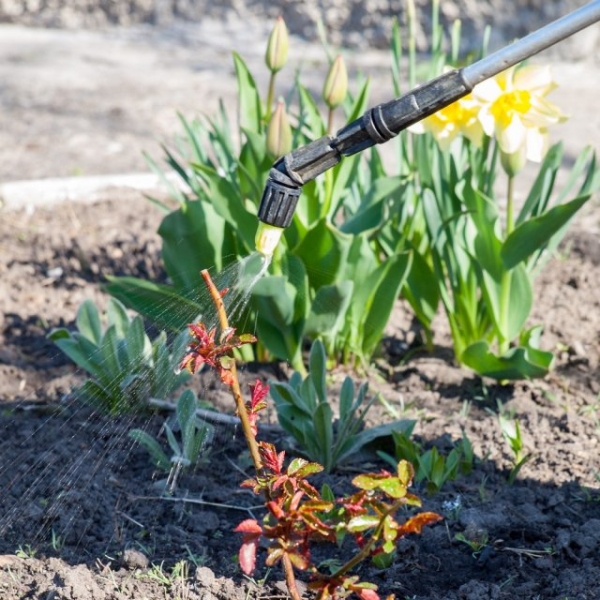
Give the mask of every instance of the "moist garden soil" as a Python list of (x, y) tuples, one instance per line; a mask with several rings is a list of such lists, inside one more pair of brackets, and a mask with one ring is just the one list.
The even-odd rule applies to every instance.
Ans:
[[(162, 213), (146, 200), (116, 192), (93, 204), (67, 203), (33, 211), (3, 212), (0, 228), (0, 599), (54, 600), (197, 599), (210, 600), (287, 599), (281, 570), (260, 568), (253, 581), (243, 576), (235, 560), (241, 539), (231, 530), (250, 513), (259, 518), (263, 514), (256, 497), (238, 485), (251, 472), (239, 430), (233, 425), (217, 425), (207, 462), (182, 477), (172, 494), (142, 448), (132, 443), (126, 432), (138, 426), (157, 436), (168, 411), (106, 418), (75, 400), (69, 392), (85, 378), (45, 337), (54, 326), (72, 326), (78, 305), (88, 297), (105, 307), (107, 298), (100, 288), (106, 274), (134, 275), (164, 282), (157, 229)], [(371, 392), (380, 391), (388, 406), (377, 404), (369, 415), (369, 426), (398, 418), (418, 418), (415, 434), (421, 443), (446, 453), (465, 431), (476, 453), (473, 472), (445, 485), (440, 493), (430, 496), (419, 486), (425, 509), (442, 513), (444, 521), (400, 542), (396, 559), (387, 570), (364, 565), (360, 578), (377, 583), (383, 595), (424, 599), (549, 599), (592, 600), (600, 597), (600, 244), (597, 237), (598, 205), (590, 206), (536, 283), (536, 307), (531, 322), (544, 324), (543, 346), (556, 352), (556, 368), (546, 379), (500, 385), (477, 377), (453, 363), (450, 338), (442, 316), (435, 323), (435, 350), (429, 354), (421, 349), (421, 331), (400, 300), (383, 341), (381, 354), (367, 373), (352, 375), (357, 380), (369, 379)], [(507, 483), (512, 456), (498, 426), (498, 410), (519, 418), (527, 452), (533, 454), (512, 486)], [(215, 380), (200, 375), (191, 381), (200, 397), (226, 412), (233, 413), (228, 395)], [(343, 491), (354, 474), (385, 466), (372, 460), (314, 479)], [(243, 366), (243, 382), (290, 375), (286, 364)], [(264, 435), (283, 448), (288, 440), (275, 426)], [(478, 552), (454, 538), (456, 533), (483, 542)], [(316, 549), (321, 559), (336, 559), (338, 550), (326, 547)], [(332, 390), (347, 373), (338, 368), (331, 377)]]

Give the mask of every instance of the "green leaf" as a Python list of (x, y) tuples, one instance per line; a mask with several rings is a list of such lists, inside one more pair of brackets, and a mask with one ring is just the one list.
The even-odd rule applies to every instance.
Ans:
[(78, 308), (76, 319), (76, 324), (80, 333), (97, 346), (99, 346), (102, 338), (102, 328), (99, 314), (97, 309), (92, 300), (86, 299)]
[(199, 274), (202, 269), (213, 268), (220, 272), (226, 265), (226, 260), (234, 251), (234, 246), (225, 220), (210, 203), (197, 201), (187, 201), (177, 210), (173, 211), (163, 219), (157, 231), (163, 240), (162, 255), (166, 270), (180, 294), (192, 299), (198, 292), (202, 285)]
[(498, 356), (492, 352), (487, 342), (481, 341), (470, 345), (463, 353), (461, 357), (461, 362), (482, 376), (490, 377), (498, 380), (529, 379), (544, 377), (552, 367), (553, 357), (552, 353), (539, 350), (530, 346), (519, 346), (511, 349), (502, 356)]
[(383, 177), (375, 180), (362, 200), (361, 204), (357, 212), (348, 219), (341, 225), (340, 230), (345, 233), (357, 235), (364, 232), (370, 232), (380, 226), (385, 213), (385, 200), (397, 192), (403, 184), (402, 180), (398, 177)]
[[(299, 96), (300, 112), (298, 130), (301, 131), (306, 127), (308, 130), (308, 139), (312, 141), (321, 137), (326, 133), (325, 125), (320, 113), (317, 105), (311, 93), (303, 86), (298, 81), (297, 86)], [(295, 141), (301, 143), (305, 143), (307, 138)]]
[[(359, 460), (364, 460), (364, 454), (360, 453), (367, 445), (373, 444), (375, 448), (384, 444), (376, 442), (381, 442), (386, 438), (391, 438), (396, 433), (411, 430), (416, 421), (410, 420), (397, 420), (392, 422), (369, 428), (362, 431), (353, 437), (351, 448), (339, 454), (337, 459), (340, 464), (348, 461), (352, 461), (353, 455)], [(370, 447), (368, 451), (373, 452)]]
[(511, 271), (510, 288), (510, 296), (508, 304), (508, 311), (507, 328), (505, 332), (506, 339), (511, 340), (518, 336), (526, 322), (533, 305), (533, 293), (532, 284), (524, 267), (516, 267)]
[(127, 306), (146, 317), (160, 328), (172, 331), (179, 332), (189, 323), (194, 322), (206, 307), (201, 305), (182, 296), (171, 286), (156, 284), (152, 282), (132, 277), (119, 277), (107, 276), (108, 283), (103, 287), (106, 291), (123, 302)]
[(376, 527), (379, 525), (380, 519), (379, 517), (372, 515), (361, 515), (353, 518), (348, 522), (347, 528), (349, 532), (355, 533), (365, 531)]
[(401, 498), (405, 496), (407, 491), (406, 486), (402, 485), (400, 481), (397, 477), (391, 477), (384, 479), (380, 482), (378, 487), (386, 494), (391, 497), (397, 499)]
[(150, 341), (145, 332), (142, 318), (136, 315), (133, 319), (125, 335), (126, 344), (130, 355), (137, 365), (148, 363), (152, 357), (152, 347)]
[(130, 323), (130, 319), (125, 307), (120, 301), (115, 298), (110, 298), (108, 304), (107, 310), (108, 324), (114, 326), (117, 338), (124, 338), (129, 328)]
[(119, 398), (110, 393), (110, 392), (96, 381), (86, 380), (82, 386), (76, 390), (76, 395), (82, 399), (82, 400), (96, 409), (106, 414), (115, 414), (119, 412)]
[(339, 409), (340, 413), (340, 420), (345, 421), (351, 419), (354, 414), (353, 406), (354, 390), (354, 383), (351, 377), (347, 376), (343, 382), (340, 391), (340, 401), (339, 399), (340, 407)]
[(345, 318), (347, 309), (351, 301), (352, 294), (354, 287), (353, 282), (349, 281), (344, 281), (340, 283), (324, 286), (318, 290), (312, 303), (309, 316), (306, 323), (305, 335), (311, 336), (321, 336), (326, 339), (331, 340), (335, 340), (344, 325)]
[(240, 127), (259, 133), (262, 131), (262, 113), (260, 96), (254, 79), (248, 68), (242, 58), (234, 51), (233, 56), (238, 85), (239, 119), (240, 123)]
[(413, 248), (412, 253), (412, 260), (411, 267), (407, 275), (406, 281), (402, 289), (402, 296), (409, 302), (417, 317), (426, 329), (430, 329), (432, 321), (436, 314), (440, 299), (439, 287), (441, 283), (438, 280), (432, 268), (421, 253)]
[[(371, 356), (381, 339), (383, 331), (389, 320), (392, 309), (397, 299), (410, 267), (411, 253), (402, 253), (389, 258), (383, 266), (379, 280), (373, 290), (369, 303), (365, 308), (367, 312), (363, 327), (362, 350), (365, 356)], [(370, 284), (366, 280), (365, 285)]]
[(318, 405), (314, 413), (313, 418), (315, 436), (315, 440), (321, 451), (321, 459), (320, 461), (323, 465), (326, 472), (330, 472), (334, 465), (332, 461), (332, 455), (331, 451), (333, 446), (333, 414), (331, 406), (325, 402)]
[(193, 164), (192, 168), (203, 177), (208, 189), (208, 193), (212, 205), (218, 214), (232, 227), (240, 241), (244, 244), (248, 253), (254, 251), (254, 242), (257, 226), (256, 214), (250, 213), (246, 207), (244, 201), (239, 192), (231, 181), (212, 168), (201, 164)]
[(341, 266), (347, 258), (352, 238), (341, 233), (325, 220), (321, 219), (308, 231), (301, 242), (294, 250), (294, 254), (303, 261), (311, 287), (316, 290), (325, 285), (329, 285), (338, 280)]
[(298, 478), (306, 478), (313, 474), (323, 471), (323, 466), (313, 462), (309, 462), (300, 458), (294, 458), (288, 467), (287, 474)]
[(326, 355), (324, 347), (320, 340), (315, 340), (312, 345), (309, 357), (309, 367), (310, 377), (320, 403), (323, 403), (327, 401), (326, 366)]
[(157, 467), (162, 470), (167, 472), (171, 469), (171, 464), (168, 457), (158, 442), (150, 435), (146, 432), (140, 429), (133, 429), (128, 434), (130, 438), (144, 447), (148, 451)]
[(86, 338), (80, 337), (78, 340), (72, 337), (64, 338), (65, 337), (53, 340), (61, 351), (65, 354), (76, 364), (90, 374), (98, 378), (102, 377), (102, 369), (99, 348), (94, 345)]
[(195, 443), (196, 423), (196, 414), (197, 401), (194, 391), (187, 389), (180, 396), (177, 403), (176, 410), (177, 419), (180, 427), (183, 449), (183, 455), (193, 463), (194, 457), (193, 451)]
[(562, 142), (558, 142), (549, 149), (545, 156), (533, 185), (520, 211), (516, 224), (518, 226), (526, 221), (532, 216), (536, 216), (540, 214), (544, 211), (553, 188), (556, 175), (562, 160), (563, 150), (563, 146)]
[(542, 248), (551, 240), (552, 236), (564, 226), (589, 199), (590, 195), (584, 195), (562, 205), (556, 206), (539, 216), (533, 217), (517, 226), (505, 241), (502, 247), (501, 254), (504, 265), (507, 269), (511, 269)]
[(302, 414), (302, 419), (312, 419), (312, 411), (310, 406), (305, 400), (291, 385), (273, 380), (269, 380), (270, 392), (271, 396), (276, 404), (278, 415), (280, 409), (285, 405), (293, 406), (300, 410)]
[(103, 368), (107, 375), (113, 379), (116, 385), (126, 374), (121, 363), (119, 356), (119, 340), (115, 326), (111, 325), (105, 332), (100, 345)]

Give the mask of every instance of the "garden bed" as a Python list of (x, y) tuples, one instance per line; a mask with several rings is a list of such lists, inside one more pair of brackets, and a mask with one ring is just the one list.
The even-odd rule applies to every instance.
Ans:
[[(161, 282), (160, 242), (156, 232), (162, 213), (142, 198), (121, 199), (118, 194), (93, 204), (63, 204), (30, 212), (5, 212), (0, 223), (0, 296), (3, 300), (0, 324), (0, 597), (5, 600), (25, 598), (95, 600), (180, 598), (201, 599), (287, 598), (281, 571), (261, 568), (253, 581), (243, 576), (235, 560), (241, 539), (231, 531), (258, 502), (238, 485), (250, 471), (239, 431), (232, 426), (218, 426), (208, 463), (184, 478), (171, 496), (141, 447), (132, 444), (126, 433), (138, 426), (156, 435), (166, 415), (103, 417), (70, 398), (69, 391), (84, 378), (45, 336), (54, 326), (72, 326), (77, 307), (87, 297), (106, 305), (100, 286), (107, 274), (129, 274)], [(447, 484), (433, 497), (417, 487), (426, 508), (444, 515), (445, 521), (401, 542), (396, 560), (384, 571), (365, 566), (361, 578), (378, 584), (382, 593), (426, 599), (485, 598), (600, 599), (600, 453), (600, 243), (595, 232), (599, 222), (597, 202), (588, 209), (536, 284), (536, 308), (531, 322), (544, 324), (543, 348), (557, 351), (556, 368), (546, 379), (505, 385), (483, 381), (453, 364), (450, 337), (442, 317), (435, 322), (435, 352), (421, 351), (419, 330), (405, 306), (399, 301), (376, 365), (367, 374), (372, 391), (380, 391), (390, 408), (379, 405), (369, 414), (369, 425), (400, 418), (418, 418), (416, 434), (423, 444), (446, 451), (465, 431), (477, 455), (472, 473)], [(507, 482), (512, 455), (498, 425), (497, 410), (512, 411), (520, 422), (527, 452), (534, 454), (511, 487)], [(232, 413), (232, 403), (217, 381), (203, 376), (192, 381), (199, 396)], [(243, 381), (286, 375), (286, 365), (251, 365), (243, 368)], [(346, 468), (316, 482), (342, 485), (355, 471), (383, 467), (383, 463)], [(456, 533), (485, 542), (478, 552), (454, 538)], [(275, 428), (268, 433), (269, 440), (285, 444), (284, 435)], [(332, 385), (346, 374), (334, 372)]]

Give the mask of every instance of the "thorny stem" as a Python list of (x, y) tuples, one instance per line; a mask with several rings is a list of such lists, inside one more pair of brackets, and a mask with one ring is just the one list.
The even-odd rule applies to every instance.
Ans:
[[(255, 437), (252, 431), (243, 399), (239, 383), (236, 364), (232, 360), (231, 371), (233, 382), (230, 388), (236, 404), (238, 414), (254, 466), (258, 473), (263, 467)], [(215, 305), (220, 324), (222, 331), (229, 329), (229, 324), (222, 297), (211, 278), (207, 269), (201, 271), (202, 277)]]
[(292, 563), (288, 555), (284, 554), (282, 558), (285, 576), (286, 584), (290, 597), (294, 600), (302, 600), (296, 585), (296, 580)]
[[(253, 434), (241, 392), (235, 363), (233, 362), (231, 367), (231, 371), (233, 383), (230, 387), (233, 396), (236, 403), (238, 415), (240, 419), (248, 447), (257, 473), (263, 472), (263, 466), (255, 436)], [(217, 313), (222, 331), (228, 330), (229, 326), (228, 320), (222, 297), (211, 278), (208, 270), (204, 269), (201, 273), (207, 287), (217, 310)], [(288, 556), (284, 554), (282, 559), (287, 587), (292, 600), (302, 600), (297, 588), (293, 566)]]

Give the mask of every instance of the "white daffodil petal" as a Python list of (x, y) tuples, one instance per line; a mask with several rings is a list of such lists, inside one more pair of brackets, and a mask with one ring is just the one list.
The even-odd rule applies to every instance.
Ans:
[(497, 124), (496, 131), (496, 135), (501, 150), (507, 154), (513, 154), (525, 143), (527, 131), (520, 118), (515, 115), (506, 127), (502, 127)]
[(542, 161), (547, 152), (549, 144), (549, 137), (546, 129), (527, 129), (526, 152), (527, 159), (537, 163)]
[(530, 65), (519, 68), (515, 72), (513, 82), (515, 89), (520, 89), (527, 90), (538, 96), (543, 96), (550, 92), (554, 86), (550, 66), (545, 66)]
[(479, 113), (477, 118), (486, 134), (491, 137), (494, 135), (495, 127), (495, 119), (491, 113), (490, 106), (486, 105), (487, 106), (483, 106)]
[(470, 123), (463, 128), (463, 133), (471, 142), (474, 146), (479, 147), (482, 145), (484, 134), (483, 128), (478, 120), (473, 119)]
[(531, 101), (531, 112), (534, 112), (547, 120), (547, 124), (552, 124), (566, 121), (568, 118), (555, 104), (541, 97), (532, 96)]
[(502, 90), (498, 83), (495, 79), (488, 79), (475, 86), (472, 92), (473, 97), (477, 100), (483, 103), (490, 103), (496, 100), (502, 92)]

